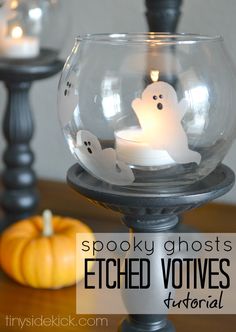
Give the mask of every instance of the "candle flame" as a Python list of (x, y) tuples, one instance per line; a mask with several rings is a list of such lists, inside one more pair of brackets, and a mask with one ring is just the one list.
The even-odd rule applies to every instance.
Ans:
[(150, 75), (151, 78), (153, 82), (157, 82), (159, 78), (159, 71), (157, 70), (151, 70)]
[(12, 29), (11, 34), (12, 38), (16, 39), (20, 39), (23, 35), (23, 31), (21, 27), (20, 26), (16, 26)]

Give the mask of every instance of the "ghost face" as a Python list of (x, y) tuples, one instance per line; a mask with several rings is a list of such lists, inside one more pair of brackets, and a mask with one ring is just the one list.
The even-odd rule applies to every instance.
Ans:
[(97, 178), (104, 181), (117, 185), (125, 185), (133, 183), (135, 179), (132, 170), (125, 164), (123, 162), (117, 161), (116, 156), (115, 150), (111, 148), (103, 149), (102, 148), (100, 143), (96, 136), (88, 131), (82, 130), (77, 133), (77, 140), (76, 145), (75, 154), (84, 168), (91, 174)]
[(154, 110), (158, 112), (164, 112), (173, 110), (178, 104), (177, 96), (175, 91), (173, 87), (167, 83), (163, 82), (155, 82), (147, 87), (144, 91), (142, 95), (142, 101), (150, 110)]
[(77, 135), (77, 145), (83, 153), (92, 158), (96, 158), (96, 157), (102, 150), (100, 143), (96, 137), (94, 135), (87, 131), (79, 131)]
[(59, 96), (59, 115), (62, 127), (64, 128), (73, 118), (74, 113), (78, 107), (78, 98), (77, 83), (77, 78), (75, 73), (71, 73), (71, 74), (68, 79), (64, 82), (60, 82), (60, 88), (61, 92)]
[(141, 98), (137, 98), (133, 101), (132, 106), (138, 118), (141, 127), (146, 137), (149, 137), (149, 142), (153, 141), (158, 142), (158, 146), (159, 148), (163, 147), (163, 144), (168, 142), (171, 138), (175, 137), (175, 133), (176, 131), (180, 132), (183, 131), (181, 124), (181, 115), (179, 111), (179, 105), (176, 92), (172, 86), (165, 82), (159, 81), (147, 86), (143, 93)]
[(142, 95), (142, 99), (138, 98), (132, 102), (132, 106), (137, 116), (144, 135), (144, 139), (152, 148), (167, 151), (171, 158), (178, 163), (186, 163), (195, 162), (199, 164), (201, 160), (199, 152), (191, 151), (188, 146), (188, 139), (181, 122), (187, 108), (187, 104), (185, 98), (178, 102), (177, 95), (173, 87), (167, 83), (159, 81), (147, 86)]

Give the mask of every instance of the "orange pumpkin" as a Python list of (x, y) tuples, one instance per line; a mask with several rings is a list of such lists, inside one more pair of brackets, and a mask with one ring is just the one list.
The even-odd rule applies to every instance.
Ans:
[[(94, 240), (93, 234), (89, 227), (78, 220), (56, 216), (52, 216), (50, 211), (45, 211), (43, 217), (37, 216), (19, 222), (11, 226), (3, 232), (0, 245), (0, 259), (2, 267), (5, 273), (21, 284), (36, 288), (55, 289), (75, 284), (76, 280), (76, 233), (87, 233), (86, 238)], [(81, 280), (84, 275), (84, 269), (83, 264), (77, 273), (77, 281)]]

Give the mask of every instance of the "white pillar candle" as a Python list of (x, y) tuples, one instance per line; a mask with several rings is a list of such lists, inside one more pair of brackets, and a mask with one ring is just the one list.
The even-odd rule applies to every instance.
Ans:
[(0, 47), (2, 57), (11, 58), (18, 58), (16, 59), (23, 58), (32, 58), (38, 56), (40, 51), (40, 46), (39, 39), (35, 37), (31, 37), (25, 36), (24, 37), (22, 28), (18, 26), (17, 26), (12, 29), (10, 36), (5, 37), (1, 40)]
[(122, 130), (115, 133), (116, 139), (116, 147), (117, 159), (134, 166), (149, 167), (154, 167), (158, 166), (161, 167), (169, 165), (172, 165), (176, 163), (170, 156), (167, 151), (154, 149), (145, 142), (145, 138), (142, 129), (136, 128), (129, 128), (131, 129)]

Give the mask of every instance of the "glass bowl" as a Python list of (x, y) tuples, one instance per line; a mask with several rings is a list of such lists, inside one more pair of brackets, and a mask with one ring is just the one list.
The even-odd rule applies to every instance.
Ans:
[(72, 153), (84, 169), (95, 177), (112, 185), (128, 186), (132, 189), (145, 189), (151, 186), (158, 190), (169, 190), (187, 186), (205, 177), (214, 170), (223, 159), (230, 147), (235, 136), (236, 122), (234, 96), (236, 89), (236, 78), (233, 66), (225, 49), (222, 37), (218, 36), (214, 37), (190, 34), (142, 33), (144, 34), (111, 34), (89, 35), (78, 37), (74, 47), (65, 65), (59, 85), (58, 105), (60, 122), (67, 142)]

